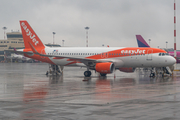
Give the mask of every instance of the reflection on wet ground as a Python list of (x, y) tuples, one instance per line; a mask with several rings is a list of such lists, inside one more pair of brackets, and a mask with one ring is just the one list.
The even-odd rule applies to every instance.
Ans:
[[(114, 79), (114, 74), (109, 75), (106, 77), (99, 77), (94, 71), (91, 78), (83, 78), (83, 71), (86, 69), (74, 68), (65, 68), (62, 76), (54, 77), (56, 76), (46, 76), (45, 73), (48, 69), (48, 65), (44, 63), (0, 63), (0, 119), (43, 119), (47, 120), (51, 119), (72, 120), (76, 119), (81, 120), (104, 120), (115, 119), (119, 120), (136, 119), (140, 120), (149, 119), (179, 119), (180, 117), (179, 113), (180, 109), (180, 72), (174, 72), (173, 78), (168, 76), (163, 78), (161, 77), (149, 78), (149, 73), (143, 73), (139, 71), (129, 74), (118, 71), (115, 72), (116, 77)], [(87, 81), (83, 81), (84, 79), (88, 79)]]

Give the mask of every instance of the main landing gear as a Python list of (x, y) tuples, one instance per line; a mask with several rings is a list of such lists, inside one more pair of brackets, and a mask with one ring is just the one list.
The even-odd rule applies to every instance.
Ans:
[(101, 73), (100, 72), (100, 76), (105, 77), (106, 75), (107, 74)]
[[(90, 77), (92, 73), (90, 72), (92, 71), (85, 71), (84, 74), (85, 77)], [(105, 77), (106, 75), (107, 74), (101, 73), (100, 72), (100, 76)]]
[(155, 77), (155, 73), (153, 69), (155, 68), (152, 68), (151, 72), (149, 77), (153, 78), (152, 77), (154, 78)]

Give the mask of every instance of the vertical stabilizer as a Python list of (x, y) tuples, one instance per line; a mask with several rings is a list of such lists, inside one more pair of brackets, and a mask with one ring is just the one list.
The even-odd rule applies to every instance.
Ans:
[(136, 35), (138, 46), (139, 47), (150, 47), (146, 42), (141, 35)]
[(20, 24), (23, 37), (24, 41), (25, 49), (31, 49), (30, 43), (36, 50), (45, 48), (44, 44), (42, 42), (31, 27), (28, 23), (28, 22), (24, 20), (25, 21), (20, 21)]

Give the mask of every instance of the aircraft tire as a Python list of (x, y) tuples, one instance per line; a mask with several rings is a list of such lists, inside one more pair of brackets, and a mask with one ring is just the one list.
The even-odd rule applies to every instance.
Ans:
[(155, 77), (155, 73), (151, 73), (150, 76), (151, 77)]
[(104, 77), (106, 76), (106, 74), (100, 73), (101, 76)]
[(90, 77), (91, 75), (91, 71), (85, 71), (84, 74), (85, 77)]

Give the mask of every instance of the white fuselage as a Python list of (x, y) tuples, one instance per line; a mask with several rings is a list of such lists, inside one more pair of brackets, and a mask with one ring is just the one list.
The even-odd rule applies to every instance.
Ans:
[[(45, 51), (47, 55), (52, 55), (68, 57), (81, 58), (87, 58), (91, 56), (98, 55), (101, 57), (99, 60), (103, 61), (103, 60), (107, 61), (111, 61), (115, 63), (116, 68), (123, 67), (163, 67), (173, 65), (175, 60), (174, 58), (168, 55), (160, 56), (159, 57), (159, 53), (144, 54), (143, 51), (139, 55), (138, 52), (137, 54), (138, 50), (130, 53), (124, 53), (120, 50), (125, 47), (87, 47), (70, 47), (52, 48), (47, 47), (46, 46)], [(53, 57), (49, 57), (51, 61), (58, 65), (65, 66), (86, 66), (85, 64), (81, 63), (75, 63), (69, 64), (73, 61), (68, 61), (69, 58), (66, 58), (56, 59)], [(112, 53), (114, 54), (109, 53), (109, 51), (116, 51), (114, 50), (118, 50), (120, 51), (114, 52)], [(90, 59), (96, 59), (96, 57), (92, 58)], [(152, 49), (150, 48), (149, 48), (150, 50)]]

